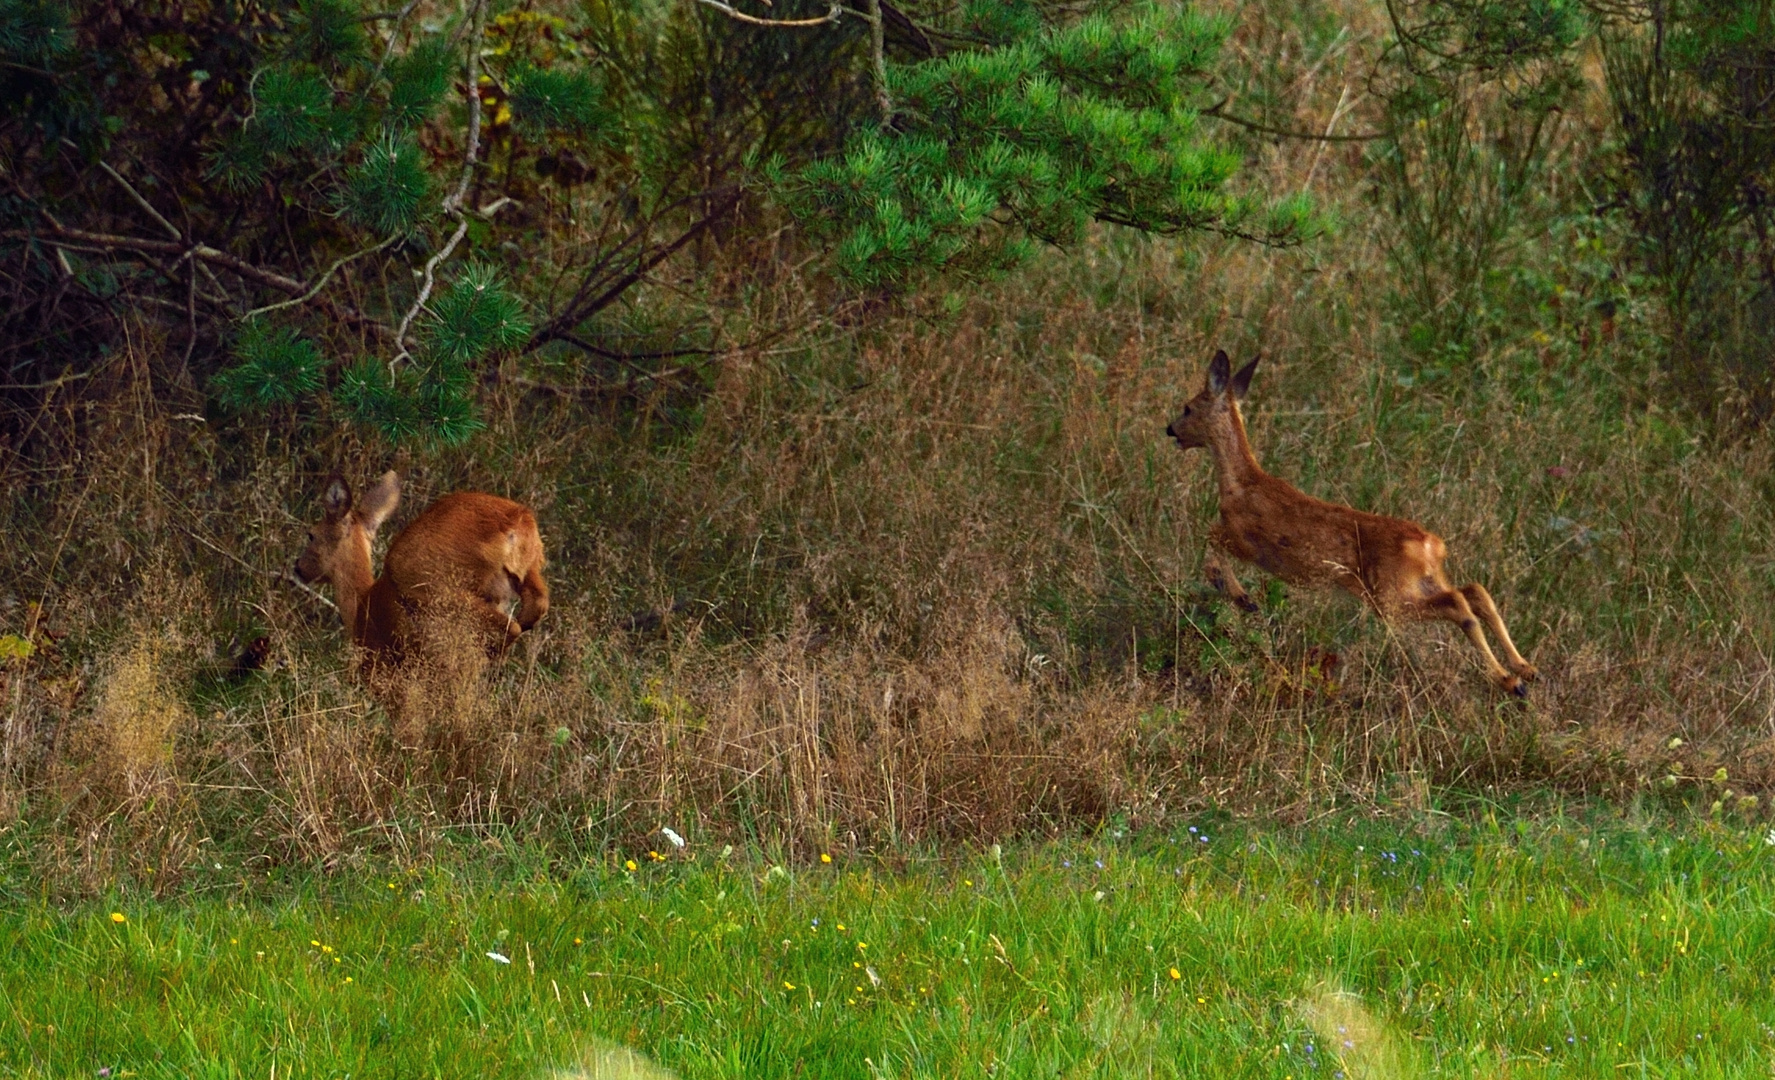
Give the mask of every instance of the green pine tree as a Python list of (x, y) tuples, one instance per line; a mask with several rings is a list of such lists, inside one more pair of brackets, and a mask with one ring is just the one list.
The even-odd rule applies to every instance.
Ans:
[(1061, 25), (1043, 25), (1026, 6), (1004, 5), (984, 29), (1000, 42), (886, 69), (892, 124), (855, 135), (839, 154), (795, 171), (777, 165), (772, 179), (803, 226), (833, 244), (840, 273), (866, 288), (903, 288), (936, 271), (982, 274), (1026, 259), (1037, 243), (1071, 244), (1096, 220), (1161, 234), (1210, 230), (1276, 243), (1297, 243), (1325, 227), (1304, 197), (1270, 203), (1228, 191), (1240, 161), (1201, 134), (1196, 106), (1228, 30), (1225, 22), (1184, 9), (1147, 8), (1124, 20), (1096, 14)]

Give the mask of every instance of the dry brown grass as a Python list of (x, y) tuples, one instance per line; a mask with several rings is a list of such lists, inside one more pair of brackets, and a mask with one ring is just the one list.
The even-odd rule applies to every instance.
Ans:
[[(660, 825), (815, 849), (1008, 836), (1123, 818), (1136, 826), (1211, 807), (1302, 821), (1342, 806), (1426, 808), (1448, 790), (1618, 796), (1727, 767), (1735, 789), (1766, 790), (1775, 779), (1773, 464), (1768, 439), (1705, 442), (1642, 375), (1651, 324), (1625, 316), (1611, 339), (1580, 304), (1535, 313), (1480, 355), (1465, 384), (1403, 385), (1376, 214), (1359, 197), (1360, 149), (1269, 148), (1260, 168), (1283, 188), (1311, 177), (1347, 220), (1342, 235), (1309, 253), (1276, 253), (1222, 243), (1146, 244), (1113, 235), (965, 298), (842, 324), (789, 272), (712, 268), (733, 342), (760, 326), (803, 325), (800, 335), (714, 357), (695, 386), (679, 378), (552, 394), (511, 366), (488, 392), (488, 431), (467, 449), (430, 457), (292, 423), (190, 422), (146, 392), (165, 351), (148, 335), (77, 392), (44, 407), (30, 442), (3, 459), (8, 521), (0, 584), (16, 620), (40, 596), (62, 641), (8, 671), (4, 807), (41, 830), (44, 866), (100, 866), (109, 850), (169, 882), (200, 840), (327, 865), (379, 848), (412, 856), (463, 827), (648, 845)], [(1339, 596), (1295, 594), (1261, 618), (1234, 617), (1194, 582), (1214, 498), (1207, 463), (1168, 446), (1162, 428), (1216, 346), (1269, 356), (1249, 409), (1253, 439), (1264, 464), (1314, 494), (1417, 519), (1449, 540), (1451, 573), (1489, 586), (1528, 656), (1549, 675), (1523, 709), (1493, 695), (1457, 635), (1422, 628), (1396, 633)], [(534, 640), (489, 672), (453, 660), (406, 681), (392, 722), (351, 677), (336, 616), (282, 577), (326, 472), (338, 466), (359, 477), (400, 468), (408, 494), (396, 526), (446, 490), (478, 487), (530, 503), (541, 520), (555, 604)], [(1299, 93), (1302, 125), (1326, 123), (1356, 48)], [(272, 670), (231, 676), (232, 655), (261, 632), (272, 638)], [(1526, 255), (1557, 278), (1562, 255), (1551, 243)], [(658, 627), (631, 630), (631, 612), (662, 610)]]

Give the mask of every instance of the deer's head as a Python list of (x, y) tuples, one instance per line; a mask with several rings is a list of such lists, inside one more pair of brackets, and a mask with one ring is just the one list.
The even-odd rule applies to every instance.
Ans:
[(1212, 359), (1203, 388), (1186, 403), (1182, 411), (1166, 428), (1166, 434), (1176, 440), (1182, 449), (1209, 446), (1213, 432), (1225, 425), (1230, 425), (1237, 414), (1238, 405), (1246, 396), (1260, 358), (1255, 357), (1236, 373), (1232, 372), (1227, 354), (1221, 349)]
[(330, 479), (323, 497), (324, 515), (320, 522), (309, 528), (307, 546), (294, 565), (295, 574), (307, 583), (329, 582), (338, 585), (342, 577), (349, 581), (369, 574), (370, 544), (376, 531), (398, 505), (400, 486), (397, 474), (390, 470), (369, 489), (355, 507), (350, 485), (337, 473)]

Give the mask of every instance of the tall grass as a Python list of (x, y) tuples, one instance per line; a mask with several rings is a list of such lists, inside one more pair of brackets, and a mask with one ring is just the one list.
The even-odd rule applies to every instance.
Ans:
[[(861, 315), (780, 264), (741, 259), (704, 265), (698, 289), (724, 320), (718, 356), (653, 377), (564, 385), (549, 358), (509, 366), (487, 391), (489, 429), (465, 450), (434, 455), (365, 444), (350, 431), (180, 414), (149, 393), (165, 349), (145, 331), (107, 369), (32, 417), (31, 451), (0, 458), (8, 526), (0, 536), (0, 592), (11, 632), (33, 629), (34, 656), (7, 660), (1, 805), (51, 877), (91, 889), (121, 874), (173, 884), (214, 844), (268, 859), (348, 865), (369, 850), (425, 851), (444, 831), (488, 826), (621, 840), (664, 825), (767, 838), (801, 852), (1037, 832), (1112, 820), (1158, 825), (1207, 806), (1301, 820), (1345, 805), (1424, 804), (1436, 790), (1544, 789), (1617, 798), (1638, 791), (1730, 809), (1775, 780), (1775, 517), (1769, 440), (1718, 436), (1660, 388), (1656, 312), (1635, 301), (1595, 306), (1611, 272), (1593, 221), (1549, 197), (1491, 278), (1489, 327), (1462, 367), (1427, 366), (1401, 339), (1387, 219), (1367, 201), (1361, 148), (1285, 143), (1253, 148), (1265, 184), (1312, 188), (1342, 215), (1341, 233), (1306, 252), (1104, 235), (1007, 280)], [(467, 486), (527, 501), (541, 520), (556, 603), (532, 646), (415, 730), (396, 730), (352, 679), (337, 616), (282, 575), (331, 469), (360, 477), (401, 468), (407, 494), (395, 528), (436, 495)], [(1261, 587), (1262, 617), (1232, 613), (1196, 581), (1214, 498), (1208, 462), (1169, 446), (1162, 429), (1217, 347), (1265, 354), (1248, 413), (1264, 465), (1316, 495), (1419, 520), (1448, 539), (1452, 575), (1490, 588), (1525, 652), (1547, 674), (1524, 709), (1494, 696), (1458, 634), (1378, 623), (1344, 598)], [(1301, 126), (1321, 131), (1378, 43), (1373, 9), (1353, 3), (1316, 22), (1247, 16), (1236, 45), (1298, 65), (1289, 100)], [(1553, 148), (1555, 173), (1581, 164), (1588, 128), (1573, 122)], [(234, 672), (234, 656), (261, 634), (271, 641), (268, 669)], [(646, 294), (659, 321), (684, 301), (665, 282)]]

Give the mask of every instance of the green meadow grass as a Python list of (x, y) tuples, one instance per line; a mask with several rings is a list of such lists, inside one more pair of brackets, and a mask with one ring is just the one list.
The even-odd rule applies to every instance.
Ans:
[(225, 867), (175, 901), (123, 896), (67, 907), (23, 902), (0, 911), (0, 1075), (40, 1077), (383, 1077), (542, 1076), (560, 1068), (599, 1077), (656, 1075), (612, 1048), (630, 1047), (682, 1077), (1243, 1076), (1283, 1078), (1420, 1076), (1768, 1076), (1775, 1044), (1775, 850), (1760, 831), (1704, 823), (1675, 831), (1623, 825), (1450, 826), (1437, 838), (1359, 823), (1298, 833), (1214, 829), (987, 852), (937, 853), (895, 869), (845, 859), (786, 869), (742, 853), (671, 849), (665, 860), (495, 870), (486, 857), (420, 873), (339, 875), (322, 883), (252, 884)]

